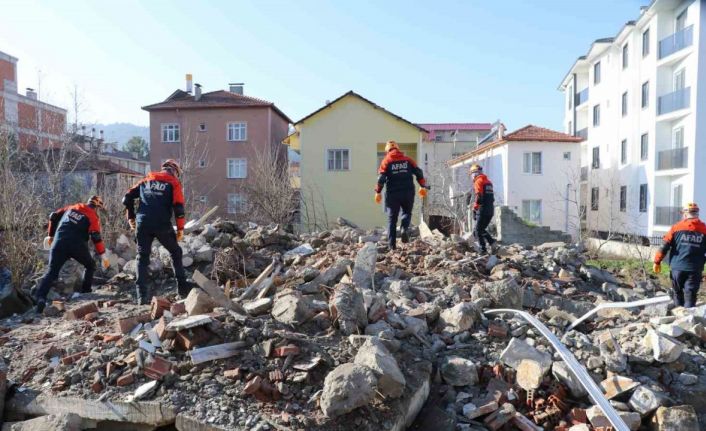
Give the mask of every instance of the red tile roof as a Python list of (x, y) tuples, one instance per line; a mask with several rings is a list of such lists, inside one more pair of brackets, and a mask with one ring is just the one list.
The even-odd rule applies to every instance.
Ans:
[(437, 131), (452, 131), (456, 130), (479, 131), (489, 131), (492, 127), (492, 123), (423, 123), (418, 125), (432, 132)]
[(194, 96), (181, 90), (177, 90), (164, 101), (159, 103), (143, 106), (142, 109), (148, 111), (164, 110), (183, 109), (198, 109), (231, 108), (266, 107), (270, 107), (284, 119), (291, 123), (293, 121), (280, 110), (271, 102), (249, 96), (241, 95), (222, 90), (215, 91), (202, 94), (201, 98), (197, 101)]
[(447, 165), (453, 165), (464, 161), (491, 148), (506, 144), (510, 142), (546, 142), (569, 143), (577, 143), (582, 141), (582, 138), (573, 136), (560, 132), (545, 128), (532, 125), (528, 125), (505, 135), (501, 139), (497, 139), (487, 144), (482, 145), (471, 151), (449, 161)]

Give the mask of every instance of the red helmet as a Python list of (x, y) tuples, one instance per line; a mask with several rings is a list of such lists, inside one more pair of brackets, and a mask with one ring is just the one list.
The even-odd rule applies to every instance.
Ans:
[(173, 159), (169, 159), (162, 163), (161, 168), (170, 170), (177, 176), (181, 176), (182, 172), (182, 171), (178, 163)]
[(97, 195), (95, 195), (90, 197), (87, 203), (87, 204), (92, 206), (96, 208), (97, 209), (104, 209), (104, 203), (101, 197)]

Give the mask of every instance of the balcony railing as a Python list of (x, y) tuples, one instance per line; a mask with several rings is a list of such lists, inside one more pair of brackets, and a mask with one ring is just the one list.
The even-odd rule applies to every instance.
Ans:
[(575, 136), (582, 138), (583, 140), (587, 140), (588, 136), (588, 128), (584, 128), (579, 130), (578, 129), (575, 133)]
[(686, 87), (659, 97), (658, 102), (657, 111), (658, 115), (662, 115), (668, 113), (678, 110), (688, 108), (690, 105), (690, 87)]
[(688, 150), (687, 146), (682, 148), (677, 148), (658, 152), (657, 163), (657, 170), (665, 170), (682, 168), (686, 168), (688, 164)]
[(589, 94), (589, 90), (590, 89), (586, 88), (576, 94), (575, 97), (575, 105), (577, 106), (581, 105), (587, 101), (588, 99)]
[(693, 25), (691, 25), (659, 41), (659, 58), (662, 59), (693, 44)]
[(580, 181), (587, 181), (588, 175), (588, 166), (583, 166), (581, 167), (580, 176)]
[(655, 217), (654, 224), (659, 225), (670, 226), (678, 222), (681, 218), (681, 207), (659, 207), (655, 207)]

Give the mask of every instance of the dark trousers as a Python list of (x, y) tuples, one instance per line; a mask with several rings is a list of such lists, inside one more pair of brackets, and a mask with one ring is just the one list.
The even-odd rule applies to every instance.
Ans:
[(136, 234), (137, 238), (138, 251), (137, 264), (138, 268), (137, 279), (137, 285), (143, 290), (147, 288), (148, 273), (148, 269), (150, 261), (151, 248), (153, 240), (156, 239), (167, 249), (171, 256), (174, 273), (179, 283), (185, 283), (185, 274), (182, 261), (182, 250), (177, 241), (175, 232), (170, 226), (158, 228), (152, 228), (138, 225)]
[(90, 253), (87, 243), (83, 242), (63, 242), (63, 241), (54, 245), (50, 251), (49, 260), (49, 266), (48, 270), (42, 279), (36, 293), (36, 301), (45, 301), (52, 284), (57, 280), (61, 269), (68, 259), (72, 258), (85, 267), (82, 286), (80, 292), (84, 293), (90, 292), (94, 273), (96, 268), (95, 262)]
[(686, 271), (672, 270), (670, 273), (672, 284), (672, 296), (676, 306), (693, 307), (696, 305), (697, 294), (699, 290), (702, 276), (701, 271)]
[(474, 237), (479, 243), (481, 250), (486, 250), (486, 242), (491, 245), (495, 243), (495, 239), (487, 232), (487, 228), (493, 216), (494, 210), (492, 207), (488, 210), (482, 208), (474, 213), (474, 226), (473, 233)]
[(406, 230), (410, 227), (412, 213), (414, 202), (414, 193), (413, 189), (411, 193), (398, 194), (398, 193), (386, 195), (385, 204), (385, 210), (388, 220), (388, 234), (389, 246), (394, 249), (396, 246), (397, 222), (401, 211), (401, 229)]

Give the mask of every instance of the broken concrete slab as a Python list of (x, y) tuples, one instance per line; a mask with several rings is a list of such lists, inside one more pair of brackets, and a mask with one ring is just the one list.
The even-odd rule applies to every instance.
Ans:
[(467, 302), (463, 302), (444, 310), (440, 313), (439, 320), (439, 327), (442, 331), (454, 334), (473, 328), (474, 324), (480, 317), (479, 311), (473, 303)]
[(82, 418), (76, 414), (72, 413), (62, 413), (60, 414), (52, 414), (39, 417), (14, 424), (10, 428), (11, 431), (45, 431), (49, 430), (54, 431), (79, 431), (84, 429), (82, 425)]
[(242, 305), (247, 314), (252, 316), (256, 316), (267, 313), (272, 308), (273, 300), (270, 296), (265, 298), (257, 299), (256, 300), (247, 302)]
[(656, 361), (664, 363), (670, 363), (676, 361), (684, 350), (684, 344), (673, 338), (663, 333), (654, 330), (650, 330), (644, 340), (645, 347), (649, 347), (652, 351), (653, 356)]
[(698, 417), (693, 407), (689, 405), (683, 405), (671, 407), (659, 407), (650, 421), (650, 429), (653, 431), (696, 431), (700, 430)]
[(527, 391), (538, 389), (543, 381), (545, 373), (541, 366), (538, 362), (531, 359), (522, 359), (516, 371), (516, 383), (522, 388)]
[(521, 286), (517, 284), (514, 278), (508, 278), (498, 281), (475, 285), (471, 291), (471, 297), (473, 301), (483, 298), (488, 298), (491, 302), (491, 308), (499, 308), (522, 309), (523, 301), (523, 294)]
[(185, 307), (188, 315), (191, 316), (210, 313), (216, 305), (208, 294), (199, 288), (192, 288), (188, 295), (185, 302)]
[(510, 342), (500, 356), (500, 361), (516, 370), (517, 370), (523, 359), (531, 359), (538, 363), (541, 367), (543, 373), (547, 373), (550, 369), (552, 365), (552, 357), (549, 353), (541, 352), (524, 341), (517, 338), (512, 338)]
[(614, 375), (600, 382), (600, 385), (604, 391), (606, 398), (609, 400), (620, 396), (632, 390), (640, 385), (640, 383), (627, 377), (616, 375)]
[(320, 401), (320, 405), (324, 415), (331, 418), (336, 417), (354, 410), (370, 403), (374, 398), (377, 385), (377, 379), (370, 368), (361, 365), (350, 363), (346, 363), (338, 366), (326, 376)]
[(661, 392), (656, 391), (646, 386), (640, 386), (635, 390), (630, 399), (629, 402), (630, 407), (635, 411), (639, 413), (644, 417), (651, 413), (661, 406), (665, 405), (667, 401), (667, 395)]
[(479, 380), (478, 372), (476, 364), (469, 360), (458, 356), (447, 356), (440, 365), (440, 373), (445, 382), (453, 386), (465, 386), (478, 384)]
[(346, 283), (339, 283), (336, 287), (333, 295), (330, 300), (329, 307), (332, 320), (336, 321), (342, 334), (349, 335), (356, 333), (367, 325), (368, 321), (367, 312), (365, 307), (362, 293), (354, 284)]
[(400, 370), (396, 360), (381, 342), (372, 338), (365, 341), (356, 354), (354, 361), (355, 364), (366, 366), (372, 370), (378, 378), (378, 389), (384, 396), (394, 398), (401, 396), (404, 391), (406, 383), (405, 377)]
[(353, 269), (352, 282), (356, 287), (363, 289), (373, 289), (373, 285), (375, 269), (378, 254), (376, 245), (370, 241), (364, 245), (358, 252), (356, 256), (355, 265)]
[(311, 306), (309, 300), (303, 297), (300, 292), (291, 290), (282, 292), (275, 296), (271, 314), (275, 320), (282, 323), (295, 326), (303, 323), (313, 317), (315, 313)]

